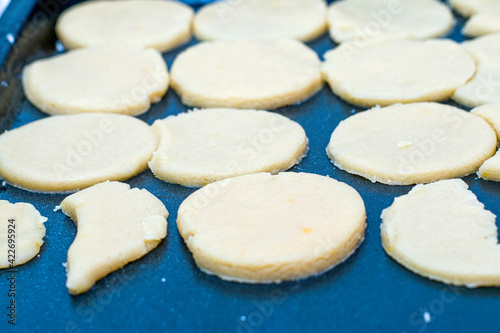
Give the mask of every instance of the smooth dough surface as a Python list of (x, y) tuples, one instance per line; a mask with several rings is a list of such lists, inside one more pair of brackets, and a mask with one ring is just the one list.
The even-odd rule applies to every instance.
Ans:
[(265, 111), (229, 109), (201, 109), (155, 121), (153, 127), (160, 139), (160, 144), (149, 165), (155, 176), (167, 182), (190, 186), (202, 186), (215, 181), (240, 175), (261, 172), (277, 173), (290, 168), (299, 162), (305, 154), (308, 146), (308, 141), (304, 130), (299, 124), (281, 115)]
[(341, 122), (333, 133), (327, 149), (328, 155), (336, 166), (343, 170), (366, 178), (372, 181), (393, 185), (406, 185), (431, 182), (443, 179), (462, 177), (477, 171), (484, 161), (495, 154), (497, 142), (495, 132), (483, 119), (470, 113), (451, 106), (434, 103), (415, 103), (381, 108), (376, 108), (356, 114)]
[(364, 238), (366, 215), (363, 201), (357, 192), (350, 186), (327, 177), (312, 174), (284, 172), (274, 176), (266, 173), (247, 175), (212, 183), (190, 195), (180, 206), (178, 214), (177, 225), (180, 233), (201, 270), (226, 280), (250, 283), (269, 283), (300, 279), (326, 271), (348, 258)]
[(406, 195), (396, 198), (393, 204), (382, 212), (381, 236), (383, 246), (387, 254), (409, 270), (428, 278), (449, 284), (471, 287), (500, 286), (500, 247), (498, 243), (495, 215), (485, 209), (483, 204), (478, 201), (476, 196), (469, 190), (466, 183), (458, 179), (452, 179), (426, 185), (417, 185)]
[(61, 204), (63, 212), (73, 220), (77, 226), (77, 234), (68, 251), (67, 274), (66, 286), (71, 294), (80, 294), (89, 290), (98, 280), (129, 263), (142, 257), (156, 247), (167, 234), (167, 222), (168, 212), (162, 202), (145, 189), (131, 189), (128, 184), (117, 182), (105, 182), (68, 196)]
[(150, 127), (143, 121), (124, 115), (91, 113), (87, 114), (56, 116), (45, 118), (6, 132), (0, 135), (0, 177), (15, 186), (41, 192), (61, 192), (78, 190), (106, 180), (125, 180), (146, 169), (156, 147), (156, 140)]
[(9, 268), (24, 264), (34, 258), (40, 251), (46, 231), (44, 224), (47, 220), (30, 203), (17, 203), (13, 204), (4, 200), (0, 200), (0, 236), (2, 240), (0, 244), (1, 257), (0, 258), (0, 269)]
[(478, 12), (483, 8), (489, 5), (498, 3), (500, 0), (449, 0), (450, 3), (454, 10), (463, 16), (467, 17)]
[(181, 97), (184, 104), (197, 107), (216, 107), (269, 110), (303, 101), (322, 88), (322, 80), (320, 72), (321, 63), (315, 52), (296, 40), (279, 39), (264, 41), (221, 41), (201, 43), (190, 48), (179, 55), (174, 61), (171, 71), (172, 87)]
[[(496, 132), (498, 141), (500, 141), (500, 103), (494, 103), (481, 106), (471, 110), (471, 114), (472, 113), (485, 119)], [(500, 182), (500, 152), (497, 152), (496, 155), (485, 161), (483, 165), (479, 169), (477, 173), (479, 177), (484, 179), (493, 181)]]
[(25, 67), (23, 74), (23, 88), (28, 100), (41, 110), (49, 114), (65, 114), (91, 112), (119, 113), (133, 115), (144, 113), (149, 109), (152, 103), (158, 102), (167, 91), (169, 79), (166, 65), (160, 53), (155, 50), (129, 46), (105, 46), (80, 49), (46, 59), (38, 60)]
[(403, 40), (373, 41), (360, 48), (356, 42), (345, 43), (326, 53), (322, 71), (324, 79), (328, 82), (333, 92), (349, 103), (366, 107), (378, 105), (384, 106), (400, 103), (441, 101), (449, 98), (457, 88), (461, 87), (473, 76), (475, 69), (474, 61), (457, 43), (448, 40), (411, 41)]
[(197, 12), (194, 22), (194, 32), (197, 38), (204, 40), (266, 39), (281, 38), (293, 38), (303, 41), (308, 41), (316, 38), (323, 34), (327, 28), (326, 17), (326, 2), (322, 0), (246, 0), (236, 3), (232, 0), (225, 0), (206, 5)]
[(475, 37), (493, 33), (500, 33), (500, 0), (499, 2), (485, 6), (479, 11), (473, 15), (466, 23), (463, 29), (464, 35), (471, 37)]
[(456, 102), (469, 107), (475, 107), (489, 103), (500, 102), (500, 34), (491, 34), (468, 41), (461, 44), (466, 51), (473, 57), (477, 67), (476, 73), (472, 79), (464, 86), (456, 90), (452, 97)]
[(363, 40), (379, 38), (387, 38), (424, 39), (438, 37), (446, 34), (454, 25), (453, 15), (446, 5), (436, 0), (410, 0), (398, 1), (376, 0), (343, 0), (333, 2), (328, 9), (329, 32), (332, 39), (339, 43), (354, 40)]
[(175, 1), (90, 1), (73, 6), (61, 14), (56, 25), (56, 33), (66, 48), (76, 48), (114, 44), (128, 44), (157, 49), (162, 52), (170, 50), (188, 41), (191, 36), (191, 24), (194, 16), (193, 11), (190, 7)]

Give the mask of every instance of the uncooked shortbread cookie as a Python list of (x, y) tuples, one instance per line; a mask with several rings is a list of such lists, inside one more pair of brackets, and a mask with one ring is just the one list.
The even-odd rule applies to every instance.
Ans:
[(188, 49), (179, 55), (173, 63), (171, 71), (172, 87), (181, 97), (184, 104), (197, 107), (220, 107), (250, 109), (273, 109), (303, 101), (321, 89), (322, 81), (320, 70), (321, 65), (318, 57), (314, 51), (296, 40), (282, 40), (256, 41), (221, 41), (201, 43)]
[(116, 182), (105, 182), (79, 192), (65, 198), (61, 205), (63, 212), (74, 221), (78, 229), (76, 237), (68, 251), (67, 274), (66, 286), (71, 294), (80, 294), (89, 290), (98, 280), (129, 263), (142, 257), (155, 248), (167, 234), (167, 222), (168, 212), (162, 202), (145, 189), (131, 189), (128, 184)]
[(462, 86), (473, 76), (475, 69), (474, 61), (457, 43), (448, 40), (411, 41), (401, 40), (387, 41), (373, 41), (360, 48), (356, 42), (346, 43), (325, 54), (325, 61), (323, 67), (323, 75), (334, 93), (350, 103), (362, 106), (373, 106), (378, 105), (385, 106), (401, 102), (406, 103), (412, 102), (439, 101), (447, 99), (453, 94), (456, 89)]
[(396, 198), (393, 204), (382, 212), (381, 238), (383, 246), (388, 255), (411, 271), (428, 278), (449, 284), (471, 287), (490, 286), (500, 286), (500, 246), (498, 242), (495, 215), (485, 209), (484, 206), (468, 188), (467, 184), (461, 180), (455, 179), (415, 187), (406, 195)]
[(249, 283), (278, 283), (282, 281), (299, 279), (325, 272), (349, 257), (363, 240), (366, 223), (365, 207), (363, 201), (357, 192), (348, 185), (326, 177), (312, 174), (284, 172), (274, 176), (264, 173), (242, 176), (221, 181), (208, 185), (189, 196), (179, 207), (177, 223), (180, 232), (200, 269), (206, 273), (215, 275), (225, 280)]
[(299, 162), (306, 152), (308, 145), (306, 134), (300, 125), (283, 116), (265, 111), (228, 109), (204, 109), (168, 117), (162, 120), (157, 120), (153, 126), (160, 139), (160, 145), (149, 165), (155, 176), (167, 182), (190, 186), (202, 186), (215, 181), (240, 175), (261, 172), (277, 173), (290, 168)]
[(150, 127), (139, 119), (123, 115), (93, 113), (76, 115), (54, 116), (33, 122), (0, 135), (0, 176), (13, 185), (36, 191), (51, 192), (71, 191), (84, 188), (106, 180), (126, 180), (147, 168), (147, 164), (156, 148), (156, 140)]
[(393, 185), (406, 185), (431, 182), (443, 179), (462, 177), (477, 171), (484, 161), (495, 153), (497, 140), (494, 130), (481, 118), (454, 107), (435, 103), (415, 103), (374, 109), (357, 114), (341, 122), (333, 133), (327, 149), (328, 155), (336, 166), (350, 173), (362, 176), (372, 181)]
[[(497, 138), (500, 142), (500, 103), (495, 103), (491, 104), (488, 104), (474, 109), (470, 112), (481, 117), (486, 120), (495, 131), (497, 135)], [(497, 152), (497, 154), (491, 158), (484, 162), (484, 164), (480, 167), (478, 173), (477, 171), (478, 176), (484, 179), (493, 181), (500, 182), (500, 152)]]
[(72, 7), (62, 13), (57, 22), (56, 33), (66, 48), (76, 48), (114, 44), (127, 44), (153, 48), (163, 52), (170, 50), (189, 40), (191, 36), (191, 25), (194, 14), (191, 8), (179, 2), (171, 1), (141, 1), (88, 1)]
[(64, 114), (90, 112), (102, 112), (135, 115), (143, 113), (149, 109), (152, 103), (158, 102), (167, 90), (169, 78), (166, 65), (160, 53), (155, 50), (124, 46), (114, 46), (110, 47), (95, 47), (82, 49), (45, 59), (36, 61), (25, 68), (23, 74), (23, 85), (26, 96), (30, 101), (41, 110), (50, 114)]
[(500, 33), (500, 0), (496, 3), (485, 6), (479, 11), (470, 18), (466, 23), (463, 30), (464, 35), (472, 37), (480, 36), (493, 33)]
[(197, 12), (194, 22), (194, 32), (198, 39), (206, 40), (264, 39), (281, 38), (293, 38), (304, 41), (315, 39), (325, 32), (327, 27), (326, 18), (326, 4), (324, 0), (247, 0), (236, 2), (232, 0), (226, 0), (206, 5)]
[(450, 3), (454, 10), (456, 10), (460, 14), (467, 17), (478, 12), (483, 8), (488, 5), (498, 3), (500, 0), (449, 0)]
[(330, 36), (338, 43), (354, 40), (361, 40), (392, 37), (390, 38), (423, 39), (437, 37), (444, 35), (453, 27), (454, 23), (453, 15), (446, 5), (436, 0), (410, 0), (398, 1), (376, 0), (344, 0), (333, 2), (328, 11), (328, 16)]
[(9, 268), (24, 264), (34, 258), (39, 252), (42, 245), (46, 230), (44, 224), (48, 219), (41, 216), (39, 212), (29, 203), (18, 203), (12, 204), (4, 200), (0, 200), (0, 237), (2, 240), (0, 243), (0, 269)]
[(462, 43), (463, 48), (474, 58), (477, 66), (477, 70), (475, 76), (464, 86), (456, 90), (452, 97), (456, 102), (469, 107), (475, 107), (489, 103), (500, 102), (500, 34), (492, 34)]

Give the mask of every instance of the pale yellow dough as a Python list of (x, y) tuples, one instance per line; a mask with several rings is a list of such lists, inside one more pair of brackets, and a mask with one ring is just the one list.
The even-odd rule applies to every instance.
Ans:
[(461, 87), (473, 76), (475, 69), (474, 61), (459, 45), (450, 40), (411, 41), (403, 40), (365, 42), (361, 48), (356, 42), (346, 43), (326, 53), (322, 71), (324, 79), (328, 82), (333, 92), (348, 102), (360, 106), (390, 105), (398, 103), (442, 101), (449, 98), (457, 88)]
[(89, 290), (98, 280), (129, 263), (142, 257), (156, 247), (167, 234), (167, 222), (168, 212), (162, 202), (145, 189), (131, 189), (128, 184), (116, 182), (104, 182), (96, 185), (67, 197), (61, 204), (63, 212), (73, 220), (77, 226), (77, 236), (68, 251), (67, 274), (66, 286), (71, 294), (80, 294)]
[(386, 253), (409, 270), (428, 278), (449, 284), (471, 287), (500, 286), (500, 247), (498, 243), (495, 215), (485, 209), (484, 206), (468, 188), (467, 184), (461, 180), (455, 179), (415, 187), (406, 195), (396, 198), (393, 204), (382, 212), (381, 238)]
[(250, 39), (293, 38), (304, 41), (315, 39), (325, 32), (327, 27), (326, 18), (326, 2), (322, 0), (245, 0), (241, 1), (225, 0), (206, 5), (197, 12), (194, 22), (194, 32), (197, 38), (203, 40), (225, 40)]
[(362, 241), (364, 237), (366, 215), (363, 200), (355, 190), (348, 185), (326, 177), (312, 174), (284, 172), (274, 176), (264, 173), (242, 176), (221, 181), (208, 185), (192, 194), (181, 204), (178, 214), (177, 225), (180, 233), (192, 253), (196, 263), (204, 273), (215, 275), (225, 280), (250, 283), (278, 283), (282, 281), (299, 279), (325, 272), (348, 258)]
[[(495, 103), (491, 104), (488, 104), (474, 109), (470, 112), (485, 119), (495, 131), (497, 135), (497, 138), (500, 142), (500, 103)], [(500, 182), (500, 152), (497, 152), (497, 154), (486, 161), (484, 163), (479, 169), (477, 173), (479, 177), (484, 179), (493, 181)]]
[(489, 5), (499, 3), (499, 0), (449, 0), (450, 3), (454, 10), (463, 16), (467, 17), (478, 12), (483, 8)]
[(462, 43), (463, 48), (470, 53), (477, 65), (477, 70), (475, 76), (464, 86), (456, 90), (452, 98), (457, 102), (468, 107), (475, 107), (489, 103), (500, 102), (500, 34), (491, 34), (469, 41)]
[(265, 111), (229, 109), (203, 109), (168, 117), (162, 120), (158, 120), (154, 123), (153, 127), (160, 139), (160, 144), (149, 165), (155, 176), (167, 182), (190, 186), (202, 186), (215, 181), (240, 175), (261, 172), (277, 173), (290, 168), (299, 162), (305, 154), (308, 146), (308, 141), (302, 126), (281, 115)]
[(466, 23), (463, 30), (464, 35), (471, 37), (475, 37), (493, 33), (500, 33), (500, 0), (496, 3), (492, 4), (482, 7), (480, 11), (473, 15)]
[(80, 49), (46, 59), (36, 61), (25, 67), (23, 74), (23, 88), (28, 100), (41, 110), (49, 114), (65, 114), (91, 112), (119, 113), (133, 115), (144, 113), (149, 109), (152, 103), (158, 102), (167, 91), (169, 79), (166, 65), (160, 53), (155, 50), (129, 46), (105, 46)]
[(47, 220), (29, 203), (18, 203), (12, 204), (4, 200), (0, 200), (0, 240), (0, 254), (0, 269), (9, 268), (24, 264), (34, 258), (40, 251), (46, 231), (44, 224)]
[(401, 1), (393, 0), (344, 0), (332, 2), (328, 10), (328, 18), (330, 35), (337, 43), (355, 40), (362, 40), (391, 37), (392, 38), (423, 39), (437, 37), (444, 35), (453, 27), (454, 23), (453, 15), (446, 5), (436, 0), (405, 0)]
[(125, 180), (146, 169), (156, 147), (156, 140), (150, 127), (145, 123), (135, 118), (123, 115), (92, 113), (88, 114), (57, 116), (41, 119), (0, 135), (0, 176), (8, 182), (16, 186), (36, 191), (49, 192), (75, 191), (107, 180)]
[(336, 166), (343, 170), (366, 178), (372, 181), (393, 185), (406, 185), (431, 182), (443, 179), (462, 177), (477, 171), (484, 161), (495, 153), (497, 140), (494, 130), (481, 118), (454, 107), (435, 103), (415, 103), (374, 109), (359, 113), (341, 122), (333, 133), (327, 149), (328, 155)]
[(280, 39), (265, 41), (227, 41), (205, 42), (192, 47), (180, 54), (174, 61), (171, 71), (172, 88), (180, 95), (184, 104), (197, 107), (217, 107), (251, 109), (264, 109), (268, 110), (303, 101), (321, 89), (322, 85), (320, 70), (320, 61), (315, 52), (300, 42), (293, 40)]
[(170, 50), (188, 41), (191, 37), (191, 26), (194, 14), (192, 9), (188, 6), (176, 1), (89, 1), (73, 6), (62, 13), (56, 24), (56, 33), (66, 48), (76, 48), (114, 44), (127, 44), (157, 49), (162, 52)]

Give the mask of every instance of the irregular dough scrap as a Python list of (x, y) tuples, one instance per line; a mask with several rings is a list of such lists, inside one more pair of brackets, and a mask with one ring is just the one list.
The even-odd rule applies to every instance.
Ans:
[(356, 114), (341, 122), (333, 133), (327, 151), (335, 166), (350, 173), (364, 177), (372, 181), (392, 185), (406, 185), (431, 182), (443, 179), (462, 177), (477, 171), (484, 161), (495, 153), (497, 140), (494, 131), (483, 119), (470, 113), (451, 106), (434, 103), (416, 103), (382, 108), (376, 108)]
[(252, 109), (273, 109), (303, 101), (321, 89), (322, 85), (322, 80), (320, 72), (321, 63), (316, 53), (297, 40), (283, 40), (255, 41), (221, 41), (201, 43), (190, 48), (179, 55), (173, 63), (171, 73), (172, 87), (181, 97), (184, 104), (197, 107), (218, 107)]
[(499, 2), (482, 7), (480, 11), (473, 15), (466, 23), (463, 29), (463, 34), (469, 37), (475, 37), (493, 33), (500, 33), (500, 0)]
[(105, 182), (71, 195), (64, 199), (61, 205), (63, 212), (74, 221), (78, 229), (76, 237), (69, 249), (67, 266), (68, 270), (66, 286), (71, 294), (80, 294), (90, 290), (96, 282), (105, 276), (129, 263), (142, 257), (155, 248), (167, 234), (167, 222), (168, 212), (162, 202), (145, 189), (131, 189), (128, 184), (116, 182)]
[[(500, 141), (500, 103), (496, 103), (492, 104), (488, 104), (474, 109), (470, 112), (485, 119), (496, 132), (498, 141)], [(493, 181), (500, 182), (500, 152), (497, 152), (497, 154), (486, 161), (484, 163), (479, 169), (477, 173), (479, 177), (484, 179)]]
[(500, 56), (500, 34), (492, 34), (462, 43), (463, 48), (472, 55), (477, 65), (477, 70), (475, 76), (464, 86), (458, 89), (452, 97), (456, 102), (469, 107), (475, 107), (489, 103), (500, 102), (500, 66), (499, 62)]
[(364, 237), (366, 216), (363, 200), (355, 190), (348, 185), (326, 177), (312, 174), (284, 172), (274, 176), (265, 173), (236, 177), (210, 184), (189, 196), (180, 206), (177, 221), (178, 228), (197, 264), (203, 272), (215, 275), (225, 280), (249, 283), (278, 283), (282, 281), (299, 279), (325, 272), (348, 258), (362, 241)]
[(153, 128), (160, 139), (160, 145), (149, 165), (155, 176), (167, 182), (190, 186), (202, 186), (215, 181), (240, 175), (261, 172), (277, 173), (290, 168), (299, 162), (305, 154), (308, 146), (308, 141), (302, 126), (281, 115), (265, 111), (228, 109), (204, 109), (168, 117), (162, 120), (158, 120), (154, 123)]
[(36, 191), (49, 192), (73, 191), (87, 187), (106, 180), (125, 180), (145, 170), (156, 146), (156, 140), (150, 127), (145, 123), (135, 118), (123, 115), (91, 113), (85, 114), (48, 117), (28, 124), (0, 135), (0, 176), (8, 182), (16, 186)]
[(170, 50), (188, 41), (191, 37), (191, 24), (194, 16), (193, 11), (190, 7), (175, 1), (141, 1), (94, 1), (86, 2), (73, 6), (61, 14), (56, 25), (56, 34), (66, 47), (71, 49), (76, 48), (114, 44), (126, 44), (154, 48), (162, 52)]
[(326, 4), (324, 0), (247, 0), (236, 3), (232, 0), (226, 0), (206, 5), (197, 12), (194, 22), (194, 32), (197, 38), (203, 40), (225, 40), (248, 39), (294, 38), (303, 41), (310, 41), (324, 33), (327, 27), (326, 18)]
[(90, 112), (103, 112), (136, 115), (143, 113), (149, 109), (152, 103), (158, 102), (167, 91), (169, 78), (166, 65), (160, 53), (152, 49), (145, 49), (129, 46), (106, 46), (80, 49), (46, 59), (36, 61), (25, 68), (23, 74), (23, 85), (26, 96), (36, 107), (49, 114), (64, 114)]
[(446, 5), (436, 0), (412, 0), (398, 1), (376, 0), (344, 0), (333, 2), (328, 9), (328, 17), (330, 36), (338, 43), (359, 39), (363, 40), (375, 38), (388, 38), (423, 39), (437, 37), (444, 35), (453, 27), (454, 23), (453, 15)]
[[(40, 251), (46, 231), (44, 224), (47, 220), (29, 203), (18, 203), (12, 204), (4, 200), (0, 200), (0, 240), (1, 238), (0, 247), (1, 254), (0, 261), (0, 269), (8, 268), (21, 265), (33, 259)], [(9, 255), (15, 255), (14, 261), (9, 261), (14, 258)], [(10, 239), (14, 240), (9, 243)]]
[(454, 10), (463, 16), (467, 17), (480, 11), (482, 8), (491, 4), (499, 3), (499, 0), (449, 0), (450, 3)]
[(348, 102), (359, 106), (391, 105), (397, 103), (436, 101), (448, 99), (456, 89), (462, 86), (473, 76), (475, 69), (474, 61), (457, 43), (448, 40), (411, 41), (403, 40), (388, 40), (365, 43), (360, 48), (356, 42), (346, 43), (326, 53), (322, 73), (324, 78), (329, 84), (333, 92)]
[(495, 215), (484, 209), (484, 205), (478, 201), (476, 196), (469, 190), (467, 184), (461, 180), (455, 179), (415, 187), (406, 195), (396, 198), (393, 204), (382, 212), (381, 234), (383, 247), (389, 256), (408, 269), (422, 276), (445, 283), (469, 287), (500, 286), (500, 247), (498, 243)]

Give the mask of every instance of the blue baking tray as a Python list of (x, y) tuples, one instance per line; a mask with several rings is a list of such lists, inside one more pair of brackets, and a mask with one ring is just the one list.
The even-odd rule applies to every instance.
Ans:
[[(307, 157), (292, 170), (326, 175), (347, 183), (359, 191), (366, 204), (368, 225), (364, 242), (354, 255), (341, 265), (321, 276), (275, 285), (252, 285), (227, 282), (200, 272), (180, 237), (175, 224), (177, 210), (181, 202), (195, 190), (158, 181), (149, 170), (129, 180), (130, 186), (145, 188), (162, 200), (170, 213), (167, 238), (151, 253), (102, 279), (88, 293), (78, 296), (70, 296), (65, 287), (65, 271), (66, 253), (75, 236), (76, 228), (73, 222), (60, 211), (52, 211), (66, 196), (58, 194), (37, 194), (21, 190), (8, 185), (0, 187), (0, 200), (31, 202), (46, 218), (47, 235), (39, 256), (16, 270), (16, 326), (8, 325), (9, 283), (5, 270), (0, 278), (0, 332), (247, 332), (500, 332), (500, 288), (467, 289), (449, 286), (423, 278), (410, 272), (389, 258), (382, 249), (379, 234), (382, 210), (390, 205), (396, 197), (407, 193), (412, 187), (374, 184), (362, 178), (340, 171), (331, 164), (324, 151), (331, 134), (340, 121), (361, 110), (340, 100), (326, 86), (320, 92), (304, 103), (283, 108), (276, 111), (302, 124), (310, 140), (310, 149)], [(58, 14), (77, 1), (65, 0), (49, 0), (38, 3), (34, 0), (14, 0), (0, 20), (0, 128), (0, 132), (47, 116), (25, 100), (20, 83), (20, 74), (25, 63), (61, 52), (54, 33), (54, 21)], [(500, 184), (482, 181), (472, 175), (464, 179), (489, 211), (499, 215)], [(170, 89), (165, 97), (148, 112), (139, 117), (150, 124), (157, 119), (189, 110)], [(336, 45), (325, 35), (309, 44), (321, 56)], [(194, 38), (189, 44), (164, 55), (169, 67), (178, 53), (197, 42)], [(462, 42), (461, 28), (464, 20), (457, 17), (457, 26), (448, 37)]]

